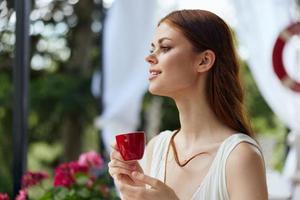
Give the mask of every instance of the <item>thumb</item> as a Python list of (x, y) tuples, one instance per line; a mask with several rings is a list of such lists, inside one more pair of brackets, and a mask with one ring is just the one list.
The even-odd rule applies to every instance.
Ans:
[(142, 183), (149, 185), (153, 188), (158, 189), (159, 187), (163, 185), (163, 183), (159, 180), (146, 175), (137, 171), (133, 171), (135, 172), (132, 172), (132, 178)]
[(114, 143), (110, 144), (110, 147), (113, 149), (118, 151), (118, 147), (115, 141)]

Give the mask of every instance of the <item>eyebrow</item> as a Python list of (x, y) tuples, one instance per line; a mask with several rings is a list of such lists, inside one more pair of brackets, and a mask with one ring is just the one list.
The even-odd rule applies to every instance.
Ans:
[[(159, 45), (160, 44), (161, 44), (163, 40), (172, 40), (172, 39), (165, 37), (161, 38), (158, 40)], [(154, 43), (151, 43), (151, 46), (154, 47), (155, 47)]]

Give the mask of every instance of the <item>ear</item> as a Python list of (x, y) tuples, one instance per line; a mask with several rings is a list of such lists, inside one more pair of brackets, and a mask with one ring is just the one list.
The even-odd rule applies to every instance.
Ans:
[(213, 65), (215, 61), (215, 53), (211, 50), (206, 50), (202, 52), (201, 52), (199, 56), (199, 59), (197, 65), (198, 63), (197, 70), (199, 72), (205, 72), (209, 70)]

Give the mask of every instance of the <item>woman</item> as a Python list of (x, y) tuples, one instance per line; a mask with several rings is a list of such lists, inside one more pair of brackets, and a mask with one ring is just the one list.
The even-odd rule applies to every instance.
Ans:
[(151, 53), (145, 60), (150, 64), (149, 90), (152, 94), (169, 97), (174, 100), (179, 111), (180, 122), (181, 128), (175, 131), (164, 131), (150, 141), (146, 150), (146, 166), (142, 169), (137, 161), (124, 162), (115, 145), (111, 157), (109, 165), (109, 171), (122, 195), (122, 199), (135, 200), (173, 200), (177, 199), (184, 200), (267, 200), (267, 191), (263, 158), (259, 146), (253, 138), (253, 133), (243, 111), (243, 92), (240, 84), (238, 60), (236, 55), (230, 30), (224, 21), (216, 15), (210, 12), (202, 10), (182, 10), (172, 12), (160, 21), (155, 32)]

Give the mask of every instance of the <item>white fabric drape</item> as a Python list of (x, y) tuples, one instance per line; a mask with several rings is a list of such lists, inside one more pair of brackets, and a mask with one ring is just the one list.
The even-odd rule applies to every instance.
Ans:
[[(295, 92), (283, 86), (273, 71), (272, 58), (272, 54), (275, 41), (281, 31), (286, 28), (289, 24), (293, 22), (292, 12), (293, 6), (293, 0), (254, 0), (250, 1), (246, 0), (232, 0), (235, 10), (238, 23), (236, 29), (239, 41), (246, 51), (248, 62), (252, 73), (260, 91), (268, 104), (274, 112), (284, 123), (291, 131), (290, 135), (291, 135), (293, 139), (294, 134), (300, 134), (300, 93)], [(284, 174), (286, 177), (290, 177), (295, 173), (297, 165), (296, 161), (299, 157), (296, 159), (295, 146), (293, 145), (285, 166)], [(296, 50), (291, 43), (288, 47), (285, 48), (284, 59), (287, 69), (289, 73), (297, 71), (295, 69), (300, 67), (300, 66), (295, 66), (293, 51), (286, 51), (289, 49)], [(299, 77), (299, 74), (289, 74), (292, 77)]]
[(272, 109), (285, 124), (291, 129), (295, 129), (300, 130), (300, 118), (298, 117), (300, 113), (300, 93), (296, 93), (284, 87), (275, 74), (272, 67), (272, 52), (275, 41), (281, 31), (292, 22), (291, 14), (292, 4), (292, 0), (255, 0), (251, 1), (243, 0), (233, 0), (236, 7), (236, 15), (238, 19), (237, 32), (241, 43), (247, 48), (249, 57), (249, 65), (260, 90), (263, 96)]
[(115, 0), (112, 6), (109, 10), (105, 21), (103, 58), (104, 60), (104, 91), (103, 95), (104, 107), (104, 112), (96, 121), (96, 126), (102, 129), (102, 135), (106, 148), (110, 150), (110, 146), (114, 141), (114, 136), (119, 133), (124, 132), (133, 131), (137, 129), (139, 124), (139, 117), (142, 98), (147, 88), (148, 80), (147, 81), (148, 71), (148, 66), (144, 59), (147, 54), (150, 47), (150, 43), (155, 29), (154, 22), (155, 1), (141, 0)]

